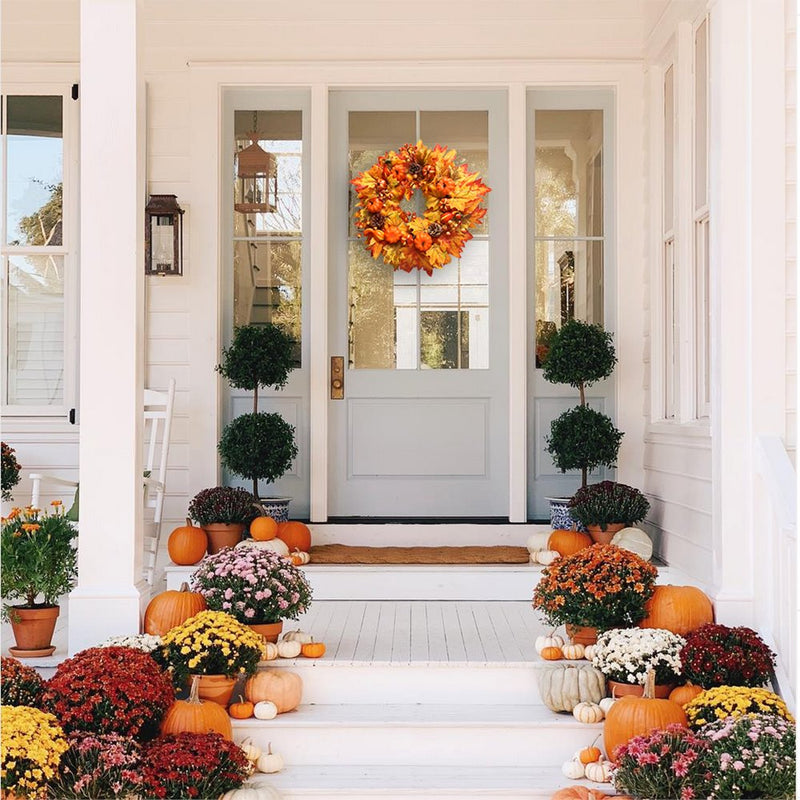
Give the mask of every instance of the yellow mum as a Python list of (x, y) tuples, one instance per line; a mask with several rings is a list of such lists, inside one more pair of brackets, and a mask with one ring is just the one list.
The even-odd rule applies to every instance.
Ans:
[(691, 727), (698, 728), (715, 719), (723, 719), (730, 716), (738, 717), (744, 714), (763, 712), (777, 714), (792, 722), (794, 720), (785, 703), (778, 695), (766, 689), (745, 687), (722, 686), (709, 689), (696, 696), (684, 708)]

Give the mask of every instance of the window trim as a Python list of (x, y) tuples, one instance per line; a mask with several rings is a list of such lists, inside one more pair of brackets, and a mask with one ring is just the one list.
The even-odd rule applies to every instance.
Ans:
[[(9, 79), (4, 83), (2, 97), (3, 121), (7, 120), (6, 105), (8, 96), (61, 96), (63, 116), (63, 206), (64, 210), (63, 243), (60, 247), (31, 247), (11, 246), (7, 244), (7, 219), (5, 214), (0, 222), (0, 274), (2, 281), (0, 288), (0, 303), (7, 320), (8, 298), (8, 260), (10, 256), (38, 254), (61, 255), (64, 259), (64, 381), (63, 402), (59, 405), (46, 406), (7, 404), (5, 392), (0, 400), (3, 416), (7, 418), (62, 418), (69, 426), (69, 411), (77, 408), (79, 392), (79, 204), (79, 104), (72, 96), (72, 86), (78, 81), (78, 68), (55, 65), (50, 69), (43, 65), (35, 73), (41, 74), (42, 80), (26, 80), (13, 66), (5, 69)], [(8, 332), (5, 323), (0, 330), (0, 349), (3, 373), (7, 376), (8, 364)], [(7, 151), (5, 133), (2, 133), (1, 159), (3, 174), (7, 174), (6, 167)], [(7, 184), (5, 180), (1, 189), (5, 206)]]

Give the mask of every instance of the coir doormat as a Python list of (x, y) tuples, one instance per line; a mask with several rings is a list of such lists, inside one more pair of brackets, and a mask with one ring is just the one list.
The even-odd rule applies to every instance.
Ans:
[(337, 544), (311, 546), (310, 552), (312, 564), (520, 564), (529, 562), (529, 553), (526, 547), (508, 546), (447, 546), (425, 547), (394, 547), (352, 546)]

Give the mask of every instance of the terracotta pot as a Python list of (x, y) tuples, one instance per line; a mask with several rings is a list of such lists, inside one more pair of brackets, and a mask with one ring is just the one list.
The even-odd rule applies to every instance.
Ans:
[(15, 639), (16, 646), (8, 649), (12, 656), (19, 658), (34, 658), (48, 656), (55, 652), (55, 647), (51, 643), (56, 623), (60, 610), (58, 606), (50, 606), (31, 608), (13, 606), (10, 613), (10, 619)]
[(627, 523), (608, 523), (604, 532), (599, 525), (587, 525), (587, 530), (594, 543), (609, 544), (616, 533), (626, 527)]
[(279, 621), (275, 623), (247, 624), (249, 628), (269, 642), (277, 642), (283, 627), (283, 621)]
[(242, 536), (245, 526), (241, 524), (216, 523), (202, 526), (208, 537), (208, 554), (215, 554), (226, 547), (233, 547), (242, 540)]
[[(223, 675), (218, 674), (216, 675), (200, 675), (198, 685), (198, 694), (201, 699), (214, 702), (226, 707), (231, 699), (237, 679), (235, 678), (229, 678)], [(190, 686), (192, 677), (190, 674), (189, 680)]]
[(597, 628), (567, 624), (565, 626), (567, 634), (574, 643), (586, 645), (595, 644), (597, 640), (598, 633)]
[[(610, 695), (615, 698), (619, 698), (625, 696), (643, 696), (644, 689), (644, 685), (634, 685), (626, 683), (608, 680), (608, 690)], [(654, 696), (659, 699), (667, 699), (669, 695), (676, 685), (674, 684), (656, 684), (655, 689)]]

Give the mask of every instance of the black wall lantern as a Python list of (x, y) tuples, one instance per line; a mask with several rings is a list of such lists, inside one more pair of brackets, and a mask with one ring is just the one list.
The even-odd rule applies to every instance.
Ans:
[(178, 204), (175, 195), (151, 195), (145, 209), (145, 275), (183, 275), (183, 211)]

